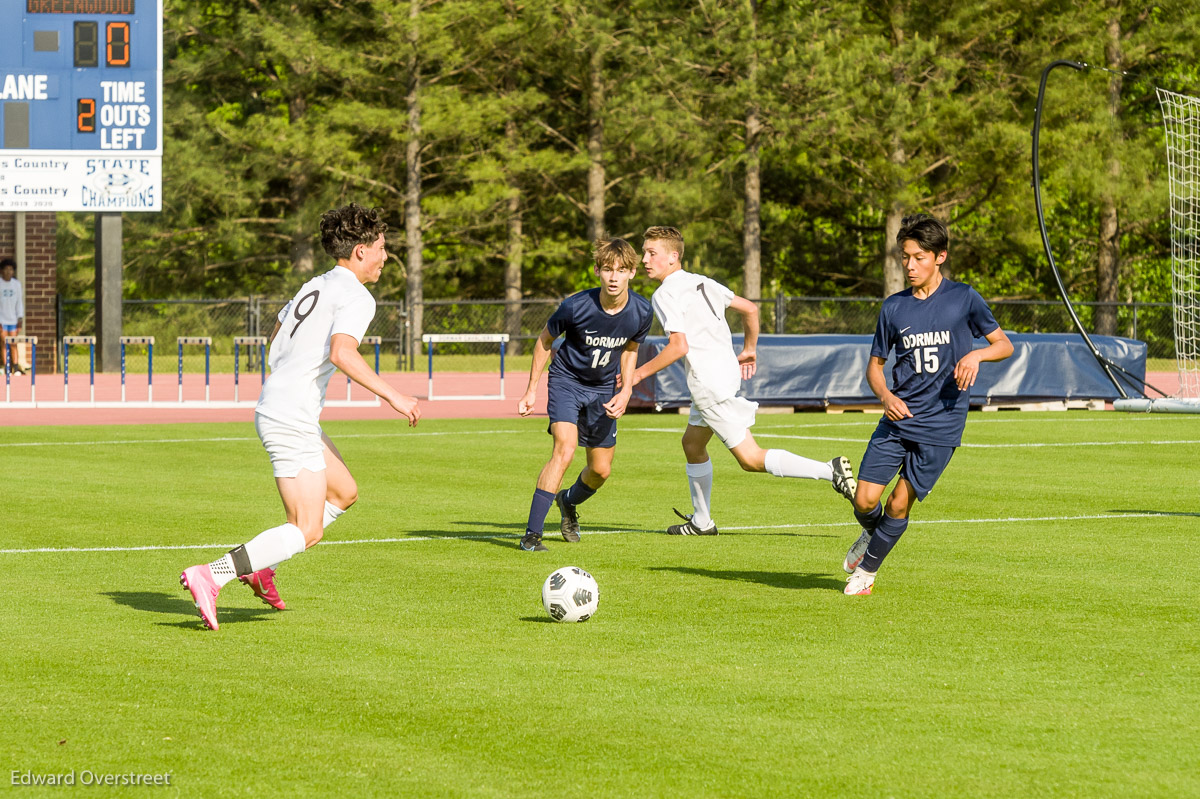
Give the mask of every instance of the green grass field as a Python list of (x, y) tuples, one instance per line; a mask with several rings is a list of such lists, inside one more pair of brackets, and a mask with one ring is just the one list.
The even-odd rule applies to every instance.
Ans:
[[(688, 505), (677, 415), (636, 415), (623, 420), (613, 480), (581, 510), (584, 540), (572, 546), (549, 534), (547, 554), (517, 551), (534, 480), (550, 449), (544, 421), (424, 421), (416, 432), (385, 421), (326, 424), (359, 482), (361, 502), (327, 531), (326, 543), (282, 566), (277, 581), (290, 609), (274, 612), (234, 582), (219, 597), (221, 630), (204, 630), (177, 575), (282, 520), (269, 464), (249, 424), (0, 429), (6, 480), (0, 548), (0, 613), (4, 682), (0, 743), (15, 795), (64, 795), (64, 787), (20, 787), (20, 780), (56, 775), (170, 774), (170, 787), (89, 787), (86, 796), (235, 796), (994, 797), (1200, 796), (1200, 624), (1191, 547), (1200, 531), (1200, 418), (1072, 412), (1055, 414), (971, 414), (964, 446), (881, 571), (872, 597), (843, 597), (842, 555), (857, 535), (847, 505), (825, 484), (743, 474), (725, 451), (714, 451), (716, 538), (670, 538), (657, 533)], [(858, 463), (875, 416), (760, 416), (759, 441), (823, 459), (843, 453)], [(599, 613), (583, 625), (552, 624), (540, 606), (540, 584), (564, 564), (591, 570), (602, 588)]]

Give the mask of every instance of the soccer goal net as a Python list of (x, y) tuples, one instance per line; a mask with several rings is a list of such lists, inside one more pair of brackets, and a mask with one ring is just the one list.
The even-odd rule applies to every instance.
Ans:
[(1122, 401), (1113, 405), (1121, 409), (1195, 413), (1200, 412), (1200, 98), (1184, 95), (1158, 88), (1157, 93), (1163, 117), (1168, 160), (1174, 333), (1177, 365), (1180, 384), (1177, 396), (1168, 399)]
[(1176, 353), (1180, 384), (1179, 398), (1200, 401), (1200, 98), (1175, 93), (1159, 88), (1158, 95), (1163, 113), (1169, 172), (1171, 243), (1172, 251), (1172, 278)]

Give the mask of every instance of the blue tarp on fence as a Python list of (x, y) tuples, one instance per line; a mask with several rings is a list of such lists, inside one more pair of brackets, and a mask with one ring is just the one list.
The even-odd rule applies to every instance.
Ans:
[[(872, 337), (868, 335), (763, 335), (759, 337), (757, 374), (743, 385), (742, 395), (763, 405), (824, 407), (828, 405), (876, 403), (865, 377)], [(979, 376), (971, 391), (971, 405), (1058, 400), (1116, 399), (1120, 396), (1082, 340), (1077, 334), (1009, 334), (1015, 354), (1003, 362), (982, 364)], [(691, 404), (681, 360), (635, 389), (633, 406), (669, 408)], [(1091, 336), (1098, 349), (1106, 357), (1139, 378), (1145, 378), (1147, 344), (1127, 338)], [(649, 360), (667, 344), (667, 337), (649, 337), (639, 350), (639, 364)], [(1130, 396), (1141, 395), (1140, 384), (1126, 384)], [(734, 351), (741, 351), (742, 336), (734, 336)], [(884, 369), (890, 383), (893, 356)], [(977, 348), (987, 343), (979, 338)]]

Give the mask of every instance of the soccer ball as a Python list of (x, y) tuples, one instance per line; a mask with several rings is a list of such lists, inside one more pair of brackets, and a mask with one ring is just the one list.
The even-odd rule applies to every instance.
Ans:
[(545, 609), (556, 622), (582, 622), (590, 618), (597, 610), (599, 599), (599, 589), (596, 581), (588, 572), (576, 567), (563, 567), (553, 572), (546, 580), (542, 589), (542, 599)]

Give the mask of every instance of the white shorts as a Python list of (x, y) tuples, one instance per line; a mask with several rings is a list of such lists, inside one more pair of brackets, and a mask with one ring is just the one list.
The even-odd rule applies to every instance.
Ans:
[(694, 404), (691, 408), (688, 421), (689, 425), (710, 428), (721, 440), (729, 450), (743, 442), (755, 420), (758, 404), (741, 397), (734, 397), (699, 410)]
[(324, 445), (319, 427), (315, 433), (303, 432), (260, 415), (255, 414), (255, 429), (271, 460), (275, 477), (293, 478), (297, 476), (302, 469), (315, 473), (325, 470)]

